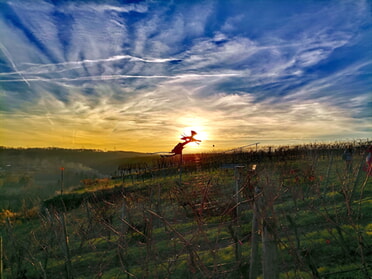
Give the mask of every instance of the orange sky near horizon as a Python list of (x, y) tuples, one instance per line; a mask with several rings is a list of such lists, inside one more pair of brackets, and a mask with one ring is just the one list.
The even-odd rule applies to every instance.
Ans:
[[(38, 147), (42, 148), (51, 147), (56, 147), (74, 149), (97, 149), (105, 151), (131, 151), (148, 153), (165, 152), (170, 152), (178, 142), (182, 142), (181, 135), (190, 135), (190, 131), (193, 130), (199, 133), (194, 137), (203, 141), (199, 144), (193, 143), (188, 144), (184, 149), (184, 153), (196, 153), (220, 151), (224, 151), (252, 144), (252, 149), (255, 149), (255, 143), (259, 142), (259, 148), (275, 145), (286, 145), (301, 144), (315, 142), (321, 142), (317, 139), (312, 140), (290, 137), (280, 140), (273, 138), (260, 139), (253, 137), (245, 139), (237, 138), (236, 136), (223, 133), (217, 129), (219, 128), (223, 131), (225, 127), (208, 125), (208, 120), (205, 118), (179, 118), (177, 126), (164, 129), (161, 127), (151, 129), (152, 133), (144, 133), (144, 131), (133, 129), (122, 134), (104, 130), (101, 133), (98, 128), (94, 130), (79, 129), (77, 125), (72, 123), (69, 125), (67, 121), (58, 120), (51, 117), (41, 117), (38, 119), (29, 120), (24, 124), (13, 123), (19, 128), (12, 130), (12, 133), (6, 132), (6, 125), (0, 126), (0, 145), (7, 147), (18, 147), (29, 148)], [(30, 127), (35, 126), (40, 126), (37, 130), (38, 137), (34, 137), (30, 131)], [(186, 123), (195, 123), (192, 125), (182, 125), (183, 120)], [(7, 120), (4, 124), (11, 124), (13, 121)], [(354, 140), (352, 138), (345, 138), (344, 141)], [(332, 139), (323, 141), (332, 143)]]
[(290, 1), (285, 3), (269, 0), (263, 9), (261, 1), (236, 0), (174, 1), (92, 1), (27, 1), (27, 6), (21, 1), (1, 1), (0, 20), (0, 146), (13, 147), (56, 147), (78, 149), (120, 150), (152, 153), (172, 151), (187, 127), (191, 127), (197, 131), (202, 140), (199, 146), (186, 145), (185, 152), (223, 151), (259, 142), (261, 146), (356, 140), (371, 138), (372, 132), (371, 95), (371, 72), (372, 58), (370, 29), (366, 26), (372, 26), (371, 2), (362, 0), (348, 1)]

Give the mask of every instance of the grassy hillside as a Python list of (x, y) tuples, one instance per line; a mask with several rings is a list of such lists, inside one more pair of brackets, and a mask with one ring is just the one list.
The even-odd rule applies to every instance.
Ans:
[(61, 167), (63, 167), (68, 175), (64, 177), (64, 184), (67, 190), (80, 184), (80, 180), (87, 179), (108, 177), (117, 170), (117, 166), (121, 164), (131, 162), (147, 156), (146, 154), (130, 152), (104, 152), (97, 150), (77, 150), (54, 148), (36, 148), (26, 149), (6, 148), (2, 147), (0, 150), (0, 208), (18, 211), (21, 207), (26, 205), (28, 207), (39, 204), (41, 200), (54, 195), (61, 189)]
[[(157, 158), (121, 163), (116, 179), (92, 177), (86, 179), (66, 192), (40, 202), (40, 206), (31, 208), (24, 206), (19, 211), (3, 210), (1, 214), (1, 233), (4, 245), (4, 268), (5, 278), (247, 278), (254, 265), (258, 277), (262, 278), (266, 262), (271, 261), (279, 278), (370, 278), (372, 271), (372, 182), (364, 170), (365, 146), (356, 146), (352, 166), (348, 169), (342, 159), (342, 148), (327, 146), (323, 148), (307, 146), (299, 149), (279, 149), (273, 153), (198, 154), (186, 156), (181, 169), (176, 158)], [(257, 245), (257, 265), (251, 263)], [(274, 259), (265, 253), (269, 246)], [(71, 173), (66, 170), (66, 180)], [(258, 220), (256, 228), (253, 221)]]

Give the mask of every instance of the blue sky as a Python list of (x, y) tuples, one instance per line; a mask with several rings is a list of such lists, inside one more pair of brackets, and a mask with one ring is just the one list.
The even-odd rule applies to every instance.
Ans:
[(259, 142), (270, 144), (294, 144), (306, 142), (370, 138), (372, 134), (372, 2), (362, 0), (308, 1), (223, 1), (18, 1), (0, 1), (0, 146), (53, 146), (79, 148), (117, 149), (150, 152), (170, 150), (186, 127), (193, 127), (204, 140), (198, 151), (208, 151), (213, 146), (223, 149)]

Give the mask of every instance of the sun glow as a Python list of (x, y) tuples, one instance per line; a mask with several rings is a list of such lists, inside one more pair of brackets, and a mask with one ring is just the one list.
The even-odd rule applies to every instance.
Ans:
[(191, 143), (187, 145), (194, 148), (204, 144), (202, 143), (207, 140), (208, 140), (208, 136), (204, 128), (200, 126), (192, 126), (188, 127), (185, 127), (182, 132), (182, 135), (186, 135), (187, 136), (191, 135), (191, 131), (195, 131), (197, 134), (195, 135), (195, 139), (200, 140), (201, 140), (201, 143), (198, 144), (197, 142), (191, 142)]

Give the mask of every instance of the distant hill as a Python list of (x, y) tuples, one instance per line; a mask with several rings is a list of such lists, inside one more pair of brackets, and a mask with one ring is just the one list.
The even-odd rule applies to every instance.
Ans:
[(122, 151), (112, 151), (106, 152), (98, 150), (74, 149), (50, 148), (12, 148), (0, 147), (0, 188), (1, 192), (0, 203), (0, 208), (18, 208), (22, 199), (42, 199), (53, 195), (61, 189), (61, 168), (64, 167), (64, 185), (65, 191), (80, 184), (80, 181), (87, 178), (99, 178), (108, 177), (117, 171), (119, 165), (135, 161), (151, 155), (144, 153)]
[(52, 166), (56, 163), (58, 167), (65, 167), (71, 163), (80, 164), (85, 167), (93, 169), (105, 175), (108, 175), (119, 164), (129, 159), (147, 156), (150, 156), (148, 154), (128, 151), (104, 151), (92, 149), (72, 149), (56, 148), (52, 147), (48, 148), (14, 148), (0, 147), (0, 168), (4, 168), (6, 166), (26, 170), (37, 170), (41, 167), (47, 165), (45, 161), (53, 162)]

